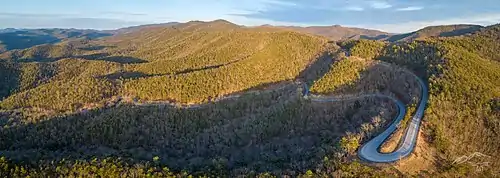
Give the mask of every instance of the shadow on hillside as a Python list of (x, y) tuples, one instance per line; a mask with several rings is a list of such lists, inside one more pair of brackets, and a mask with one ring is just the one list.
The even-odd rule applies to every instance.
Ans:
[[(245, 173), (253, 169), (258, 173), (265, 172), (282, 173), (294, 175), (298, 173), (289, 171), (294, 170), (302, 171), (313, 170), (320, 166), (325, 156), (331, 156), (341, 152), (338, 144), (340, 139), (351, 133), (364, 135), (363, 143), (380, 132), (368, 128), (383, 127), (391, 122), (383, 123), (375, 118), (395, 118), (396, 107), (392, 101), (376, 98), (366, 98), (355, 101), (328, 103), (316, 103), (301, 99), (294, 85), (289, 88), (269, 93), (249, 94), (234, 100), (225, 100), (215, 103), (209, 103), (200, 108), (186, 109), (171, 107), (167, 105), (157, 106), (131, 106), (125, 105), (98, 109), (62, 117), (56, 117), (35, 123), (0, 128), (0, 154), (10, 159), (36, 164), (40, 160), (51, 162), (63, 159), (70, 161), (86, 159), (114, 157), (129, 158), (131, 163), (139, 163), (152, 160), (154, 156), (159, 156), (161, 164), (177, 170), (199, 171), (220, 170), (230, 174)], [(306, 81), (315, 80), (325, 74), (324, 68), (330, 65), (332, 58), (324, 56), (302, 72), (299, 78)], [(312, 68), (322, 71), (316, 73)], [(252, 89), (261, 89), (263, 85)], [(132, 75), (142, 75), (140, 72)]]
[(442, 37), (449, 37), (461, 35), (472, 33), (473, 33), (482, 29), (482, 27), (480, 26), (472, 26), (468, 28), (457, 29), (452, 31), (444, 32), (440, 33), (439, 36)]
[(96, 51), (103, 50), (109, 48), (118, 48), (115, 46), (99, 45), (95, 45), (97, 46), (91, 46), (77, 48), (80, 50), (89, 51)]
[(133, 64), (144, 63), (148, 62), (148, 61), (134, 57), (128, 56), (112, 56), (108, 53), (94, 53), (96, 54), (80, 55), (69, 55), (62, 57), (51, 58), (49, 57), (39, 57), (24, 59), (20, 59), (16, 61), (19, 62), (27, 62), (25, 63), (32, 62), (55, 62), (63, 59), (70, 58), (77, 58), (89, 60), (104, 61), (113, 62), (123, 64)]
[(114, 62), (122, 64), (132, 64), (147, 63), (148, 61), (134, 57), (126, 56), (108, 56), (110, 57), (106, 57), (98, 59), (99, 60), (111, 62)]
[(177, 72), (176, 72), (172, 75), (180, 75), (194, 72), (206, 70), (215, 69), (226, 66), (236, 63), (240, 61), (241, 61), (241, 59), (239, 60), (235, 60), (224, 64), (214, 65), (207, 66), (199, 68), (189, 69), (184, 70)]
[(122, 72), (110, 74), (101, 77), (103, 77), (111, 80), (126, 79), (135, 79), (147, 77), (158, 76), (162, 76), (160, 75), (149, 75), (145, 73), (141, 72), (134, 72), (124, 71), (126, 72)]
[[(121, 106), (62, 117), (53, 118), (34, 124), (18, 125), (0, 130), (0, 154), (10, 159), (22, 160), (26, 163), (36, 163), (40, 160), (53, 161), (64, 159), (68, 161), (86, 159), (113, 157), (130, 158), (131, 163), (139, 163), (143, 161), (151, 161), (154, 156), (159, 156), (161, 163), (174, 169), (194, 171), (220, 168), (224, 171), (236, 173), (248, 168), (260, 172), (289, 173), (289, 169), (303, 171), (314, 168), (321, 163), (323, 157), (339, 151), (335, 145), (348, 132), (353, 133), (368, 132), (361, 129), (363, 124), (374, 124), (372, 118), (380, 116), (380, 111), (373, 105), (379, 105), (380, 101), (367, 99), (357, 102), (342, 103), (338, 105), (310, 103), (295, 99), (291, 96), (275, 93), (255, 101), (251, 97), (247, 100), (225, 101), (208, 105), (199, 109), (181, 109), (170, 107)], [(383, 104), (380, 108), (388, 108), (390, 104)], [(288, 103), (286, 97), (292, 97)]]
[(63, 40), (83, 38), (86, 39), (94, 39), (108, 36), (113, 35), (109, 33), (95, 32), (87, 32), (87, 33), (75, 31), (67, 31), (59, 29), (36, 29), (34, 30), (17, 30), (12, 32), (0, 33), (0, 42), (4, 45), (6, 50), (24, 49), (44, 44), (52, 44), (60, 42)]
[[(241, 60), (238, 60), (227, 63), (218, 65), (207, 66), (198, 68), (191, 69), (187, 69), (175, 72), (168, 74), (147, 74), (142, 72), (132, 71), (124, 71), (107, 75), (103, 76), (104, 77), (110, 79), (135, 79), (148, 77), (165, 76), (173, 76), (187, 74), (206, 70), (215, 69), (229, 65), (240, 61)], [(122, 61), (123, 61), (123, 58), (118, 58)], [(106, 58), (102, 59), (106, 61)], [(127, 63), (130, 64), (134, 64), (132, 63)]]
[(384, 35), (379, 35), (372, 37), (374, 36), (360, 35), (360, 39), (375, 40), (380, 40), (385, 39), (391, 36), (387, 35), (383, 34)]
[(369, 67), (364, 70), (360, 71), (360, 78), (356, 80), (352, 81), (345, 85), (339, 86), (334, 90), (329, 93), (324, 94), (346, 94), (355, 95), (361, 93), (366, 94), (377, 93), (381, 93), (394, 96), (405, 103), (410, 103), (413, 99), (416, 103), (420, 94), (420, 85), (415, 77), (409, 73), (402, 71), (397, 71), (384, 65), (379, 63)]
[(94, 54), (78, 56), (74, 56), (74, 58), (80, 58), (88, 60), (98, 60), (103, 61), (114, 62), (122, 64), (133, 64), (144, 63), (148, 62), (148, 61), (134, 57), (128, 56), (112, 56), (111, 54), (107, 53), (98, 53)]
[(326, 74), (329, 70), (331, 66), (334, 62), (338, 56), (335, 56), (338, 54), (331, 54), (327, 52), (324, 52), (324, 53), (299, 74), (300, 75), (296, 78), (304, 82), (305, 82), (309, 85), (318, 80)]
[(8, 50), (29, 48), (34, 46), (49, 43), (56, 43), (61, 41), (57, 38), (53, 36), (47, 35), (41, 35), (32, 33), (25, 31), (15, 31), (17, 32), (4, 33), (0, 33), (0, 42), (6, 46), (4, 47)]
[(17, 89), (20, 84), (20, 80), (19, 80), (21, 73), (17, 64), (8, 62), (4, 62), (0, 60), (0, 101), (7, 97), (11, 94)]
[(415, 34), (415, 32), (411, 32), (413, 33), (409, 33), (394, 35), (388, 38), (387, 41), (392, 42), (396, 42), (400, 40), (404, 39), (411, 36)]

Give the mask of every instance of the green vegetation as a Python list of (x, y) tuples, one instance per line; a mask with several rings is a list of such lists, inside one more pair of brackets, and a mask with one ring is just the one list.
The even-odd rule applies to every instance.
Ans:
[(88, 104), (93, 104), (102, 105), (105, 100), (117, 95), (118, 91), (117, 85), (101, 76), (108, 74), (119, 69), (119, 65), (110, 62), (96, 61), (90, 61), (74, 59), (67, 59), (52, 63), (18, 63), (4, 62), (5, 66), (10, 63), (13, 69), (6, 78), (10, 80), (12, 84), (5, 86), (10, 86), (12, 94), (0, 103), (0, 107), (5, 109), (28, 108), (39, 108), (48, 110), (65, 111), (72, 111), (84, 107)]
[(313, 26), (309, 27), (287, 26), (284, 27), (282, 26), (276, 28), (283, 28), (297, 31), (311, 34), (316, 35), (322, 36), (334, 41), (346, 40), (369, 39), (373, 39), (375, 40), (380, 39), (384, 39), (390, 36), (388, 33), (380, 31), (360, 28), (345, 27), (338, 25), (331, 26)]
[[(69, 174), (85, 176), (107, 174), (136, 175), (181, 173), (186, 170), (195, 175), (264, 175), (268, 172), (274, 175), (299, 175), (322, 164), (324, 157), (332, 157), (328, 170), (340, 170), (340, 162), (356, 149), (341, 143), (342, 138), (356, 138), (357, 145), (374, 135), (395, 113), (395, 108), (390, 101), (368, 99), (331, 105), (317, 105), (301, 99), (296, 86), (289, 81), (307, 74), (301, 73), (326, 50), (326, 40), (320, 38), (283, 30), (259, 28), (241, 28), (222, 20), (210, 23), (194, 22), (168, 27), (152, 27), (147, 31), (139, 31), (97, 40), (37, 46), (29, 49), (9, 51), (3, 54), (6, 59), (2, 60), (2, 82), (9, 85), (5, 89), (5, 98), (0, 104), (0, 124), (0, 151), (5, 158), (2, 163), (7, 176), (65, 176)], [(165, 101), (194, 104), (213, 100), (220, 96), (263, 86), (272, 83), (285, 87), (277, 91), (264, 91), (244, 95), (238, 99), (205, 104), (201, 108), (183, 109), (167, 106)], [(125, 97), (146, 101), (163, 100), (163, 106), (149, 105), (137, 106), (126, 104)], [(176, 171), (163, 170), (164, 166)]]
[(6, 97), (13, 93), (27, 90), (35, 87), (39, 85), (47, 82), (54, 74), (54, 67), (52, 64), (38, 63), (17, 63), (9, 61), (0, 61), (0, 81), (2, 84), (0, 90), (0, 98)]
[[(496, 25), (482, 30), (476, 34), (468, 36), (436, 39), (431, 40), (390, 45), (385, 48), (378, 59), (384, 61), (406, 67), (428, 81), (430, 92), (429, 104), (425, 114), (424, 122), (428, 123), (424, 127), (425, 134), (432, 138), (432, 142), (439, 152), (439, 159), (444, 159), (443, 166), (438, 167), (440, 172), (450, 177), (480, 175), (487, 176), (499, 171), (498, 159), (500, 154), (498, 149), (500, 141), (498, 133), (500, 133), (497, 101), (500, 96), (500, 68), (498, 52), (500, 50), (499, 41), (500, 27)], [(470, 165), (460, 165), (452, 164), (456, 158), (474, 153), (479, 152), (491, 156), (483, 158), (482, 162), (488, 162), (491, 164), (481, 169), (461, 169)]]
[(74, 78), (76, 79), (55, 81), (48, 84), (41, 85), (34, 89), (23, 92), (17, 93), (1, 102), (1, 107), (7, 109), (13, 109), (25, 107), (33, 107), (47, 109), (54, 109), (60, 111), (73, 111), (84, 106), (83, 104), (89, 103), (96, 104), (103, 104), (104, 100), (112, 96), (116, 95), (116, 91), (112, 83), (108, 81), (92, 78)]
[(435, 37), (447, 37), (458, 36), (472, 33), (478, 31), (483, 27), (479, 25), (442, 25), (440, 26), (432, 26), (426, 27), (415, 32), (413, 32), (405, 34), (393, 35), (386, 39), (387, 41), (394, 42), (403, 42), (401, 41), (410, 42), (416, 40), (422, 40), (429, 39)]
[[(193, 22), (173, 27), (156, 27), (145, 33), (141, 31), (83, 43), (68, 43), (40, 46), (20, 51), (15, 51), (15, 56), (21, 57), (10, 59), (16, 61), (57, 61), (43, 65), (54, 65), (57, 69), (55, 78), (40, 87), (12, 95), (0, 105), (5, 108), (40, 107), (56, 110), (75, 110), (89, 104), (101, 103), (105, 99), (115, 95), (125, 96), (142, 100), (167, 101), (173, 101), (185, 104), (194, 104), (209, 101), (225, 95), (259, 86), (265, 84), (294, 79), (315, 58), (325, 49), (325, 40), (319, 38), (282, 30), (270, 30), (255, 28), (250, 29), (239, 27), (224, 21), (217, 21), (209, 23)], [(85, 52), (83, 46), (96, 45), (105, 46), (100, 43), (116, 47), (105, 47)], [(87, 60), (77, 60), (61, 59), (75, 54)], [(52, 76), (51, 72), (41, 70), (40, 74)], [(141, 63), (122, 63), (134, 59)], [(80, 86), (77, 91), (70, 90), (74, 86)], [(44, 102), (48, 98), (54, 98), (52, 102)], [(131, 50), (135, 46), (142, 46), (135, 50)], [(36, 86), (30, 80), (29, 86)], [(31, 89), (21, 85), (23, 89)], [(93, 86), (97, 84), (104, 86)]]
[(384, 42), (369, 40), (352, 40), (350, 41), (340, 42), (339, 44), (341, 47), (349, 52), (349, 55), (361, 57), (367, 59), (372, 59), (378, 57), (386, 45)]
[(70, 161), (62, 160), (57, 162), (41, 163), (36, 166), (14, 163), (8, 160), (4, 157), (0, 157), (0, 176), (5, 177), (73, 177), (71, 176), (78, 177), (185, 177), (190, 176), (186, 173), (173, 173), (166, 167), (160, 167), (152, 163), (147, 162), (143, 164), (128, 164), (122, 160), (111, 158), (87, 160), (82, 160)]
[[(223, 101), (197, 109), (180, 109), (172, 107), (144, 106), (131, 106), (125, 105), (102, 110), (90, 111), (86, 113), (62, 116), (19, 125), (4, 125), (0, 133), (0, 149), (3, 155), (15, 162), (23, 161), (30, 164), (39, 164), (39, 161), (68, 160), (72, 164), (74, 160), (88, 160), (95, 157), (104, 159), (110, 157), (130, 158), (130, 164), (135, 164), (156, 159), (160, 167), (169, 167), (176, 171), (187, 170), (194, 174), (208, 173), (218, 175), (240, 175), (265, 172), (271, 172), (275, 174), (294, 175), (316, 167), (326, 157), (332, 157), (332, 162), (339, 162), (352, 148), (341, 143), (342, 137), (359, 139), (358, 144), (371, 136), (387, 123), (395, 114), (395, 106), (389, 101), (363, 99), (355, 102), (339, 103), (328, 105), (313, 103), (301, 99), (294, 84), (290, 84), (277, 91), (248, 94), (234, 101)], [(5, 117), (16, 117), (20, 115), (14, 112)], [(85, 164), (81, 166), (91, 166), (84, 169), (93, 169), (92, 165)]]
[[(492, 110), (492, 101), (500, 97), (500, 67), (497, 56), (500, 50), (499, 41), (500, 28), (497, 26), (488, 28), (485, 32), (469, 37), (463, 37), (437, 42), (447, 51), (443, 56), (446, 60), (445, 67), (446, 69), (441, 76), (431, 77), (430, 81), (432, 98), (430, 98), (429, 108), (426, 112), (436, 140), (435, 144), (440, 151), (444, 152), (448, 159), (452, 159), (459, 156), (471, 154), (471, 152), (479, 152), (491, 156), (492, 164), (490, 168), (496, 172), (500, 166), (498, 161), (500, 154), (499, 145), (500, 121), (497, 111)], [(470, 46), (482, 46), (479, 48), (470, 48)], [(496, 34), (496, 36), (488, 36), (492, 34)]]
[(0, 98), (3, 98), (10, 95), (18, 86), (18, 81), (16, 78), (18, 77), (19, 73), (18, 65), (16, 63), (0, 61), (0, 84), (1, 82), (0, 89)]
[(360, 77), (360, 72), (365, 70), (367, 66), (364, 61), (360, 60), (353, 60), (345, 59), (335, 63), (331, 68), (329, 72), (322, 78), (317, 81), (311, 88), (311, 92), (317, 93), (328, 94), (333, 92), (344, 86), (352, 86)]
[[(341, 50), (327, 45), (327, 39), (274, 28), (246, 28), (221, 20), (212, 22), (193, 22), (163, 26), (136, 27), (145, 28), (95, 40), (72, 40), (10, 51), (0, 54), (0, 148), (0, 177), (127, 176), (135, 177), (199, 176), (208, 175), (225, 177), (246, 176), (262, 177), (286, 175), (304, 177), (381, 177), (399, 172), (390, 168), (371, 168), (351, 158), (363, 143), (377, 134), (396, 114), (395, 104), (386, 99), (370, 98), (328, 104), (311, 102), (300, 97), (298, 87), (291, 81), (315, 82), (311, 89), (312, 93), (345, 96), (373, 93), (387, 94), (402, 100), (408, 108), (407, 120), (420, 96), (420, 87), (410, 71), (427, 81), (430, 92), (429, 104), (424, 117), (423, 132), (438, 151), (435, 176), (464, 177), (491, 177), (499, 171), (500, 115), (500, 25), (488, 27), (468, 36), (437, 38), (394, 44), (367, 40), (340, 42)], [(457, 157), (478, 152), (491, 156), (478, 161), (491, 163), (480, 170), (473, 165), (452, 163)], [(212, 102), (223, 96), (248, 90), (240, 98)], [(206, 104), (188, 108), (174, 107), (169, 104)], [(336, 59), (329, 58), (325, 54), (336, 55)], [(262, 90), (265, 86), (277, 90)], [(349, 57), (342, 56), (346, 51)]]
[(330, 95), (336, 95), (340, 96), (345, 95), (351, 95), (353, 96), (363, 94), (382, 93), (397, 97), (407, 104), (417, 103), (420, 96), (420, 87), (415, 77), (407, 70), (394, 65), (374, 60), (368, 60), (355, 57), (351, 57), (339, 61), (335, 63), (324, 77), (315, 82), (311, 88), (311, 92), (316, 93)]

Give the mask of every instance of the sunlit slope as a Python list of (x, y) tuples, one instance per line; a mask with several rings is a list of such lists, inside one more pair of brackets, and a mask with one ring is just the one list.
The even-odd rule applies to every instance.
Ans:
[[(499, 111), (500, 85), (500, 65), (499, 61), (500, 41), (500, 25), (495, 25), (479, 30), (474, 35), (454, 37), (438, 38), (406, 43), (392, 44), (380, 49), (368, 48), (365, 52), (360, 54), (369, 56), (375, 54), (376, 59), (408, 68), (427, 81), (430, 94), (429, 102), (424, 118), (424, 133), (429, 136), (432, 143), (440, 153), (436, 159), (444, 159), (444, 165), (438, 166), (440, 173), (450, 176), (465, 176), (482, 175), (491, 176), (498, 168), (500, 134), (500, 115)], [(476, 170), (473, 163), (452, 164), (457, 157), (472, 155), (475, 151), (491, 157), (475, 158), (474, 162), (489, 162), (491, 166), (486, 166), (480, 171)], [(355, 48), (364, 48), (362, 45)]]
[[(41, 52), (40, 46), (16, 52), (29, 57), (11, 58), (5, 60), (17, 65), (29, 65), (33, 64), (54, 66), (49, 78), (39, 87), (25, 88), (28, 90), (17, 90), (0, 105), (5, 108), (40, 107), (59, 110), (73, 110), (90, 103), (103, 101), (115, 96), (125, 96), (145, 100), (173, 101), (185, 104), (194, 104), (210, 100), (224, 95), (269, 83), (293, 79), (317, 57), (321, 55), (326, 45), (326, 40), (318, 37), (277, 29), (240, 27), (225, 21), (215, 21), (211, 22), (192, 22), (166, 27), (154, 27), (144, 30), (112, 36), (93, 41), (83, 41), (79, 43), (63, 43), (45, 46)], [(56, 52), (59, 48), (67, 50), (64, 54)], [(29, 101), (23, 98), (30, 96)]]

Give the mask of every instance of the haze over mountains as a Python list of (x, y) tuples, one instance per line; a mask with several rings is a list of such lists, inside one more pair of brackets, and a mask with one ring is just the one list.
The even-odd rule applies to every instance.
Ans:
[[(207, 22), (198, 21), (145, 25), (106, 31), (67, 29), (5, 29), (0, 32), (0, 124), (0, 177), (129, 176), (159, 177), (178, 176), (265, 177), (270, 175), (300, 177), (384, 177), (388, 176), (455, 177), (493, 177), (499, 174), (500, 143), (500, 25), (487, 26), (467, 25), (433, 26), (405, 34), (391, 34), (379, 31), (338, 26), (312, 27), (261, 26), (245, 27), (223, 20)], [(357, 158), (357, 151), (362, 145), (382, 132), (398, 114), (398, 105), (391, 99), (365, 96), (375, 94), (393, 97), (402, 103), (407, 111), (400, 127), (381, 149), (390, 152), (396, 148), (421, 99), (421, 87), (414, 75), (422, 79), (429, 90), (429, 98), (414, 154), (396, 163), (378, 167)], [(313, 97), (340, 97), (340, 102), (319, 103), (303, 96), (308, 85)], [(465, 162), (456, 159), (470, 155), (471, 159)]]

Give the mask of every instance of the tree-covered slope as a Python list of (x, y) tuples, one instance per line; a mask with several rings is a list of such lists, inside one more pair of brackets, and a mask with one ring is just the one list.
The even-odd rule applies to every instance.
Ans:
[[(21, 66), (33, 65), (31, 64), (55, 66), (52, 79), (39, 87), (23, 88), (2, 102), (1, 106), (5, 108), (40, 107), (58, 110), (74, 110), (91, 102), (97, 102), (115, 95), (134, 98), (145, 101), (173, 101), (185, 104), (193, 104), (211, 100), (221, 96), (269, 83), (293, 79), (325, 50), (326, 40), (320, 38), (284, 30), (261, 28), (243, 28), (225, 21), (218, 20), (211, 22), (192, 22), (164, 27), (151, 27), (146, 30), (127, 33), (91, 41), (85, 41), (38, 46), (23, 50), (13, 51), (6, 56), (5, 62)], [(79, 87), (78, 92), (66, 91), (72, 86)], [(104, 88), (100, 88), (94, 84), (103, 84)], [(72, 60), (64, 59), (72, 56)], [(30, 96), (28, 101), (25, 96)]]
[(303, 27), (289, 26), (279, 27), (306, 33), (322, 36), (334, 41), (347, 40), (370, 39), (375, 40), (379, 40), (388, 38), (391, 34), (384, 32), (376, 30), (365, 29), (361, 28), (345, 27), (338, 25), (332, 26), (317, 26)]
[(403, 34), (393, 35), (386, 39), (388, 41), (392, 42), (403, 41), (407, 41), (420, 40), (433, 37), (447, 37), (458, 36), (473, 33), (479, 30), (484, 27), (478, 25), (444, 25), (440, 26), (429, 26), (414, 32)]
[[(432, 39), (424, 41), (396, 44), (392, 44), (375, 51), (369, 50), (362, 55), (379, 54), (374, 57), (380, 60), (405, 67), (413, 71), (428, 82), (430, 93), (429, 103), (424, 118), (424, 133), (431, 138), (431, 142), (438, 150), (438, 160), (442, 160), (438, 168), (440, 175), (457, 176), (491, 176), (499, 172), (498, 167), (500, 135), (498, 101), (500, 94), (500, 65), (498, 58), (500, 30), (499, 25), (494, 25), (481, 30), (472, 35), (464, 36)], [(454, 162), (458, 157), (471, 155), (476, 152), (489, 156), (475, 158), (470, 162), (460, 163)], [(481, 166), (480, 170), (474, 166)], [(486, 161), (489, 165), (483, 165)], [(362, 45), (366, 43), (356, 43)]]

